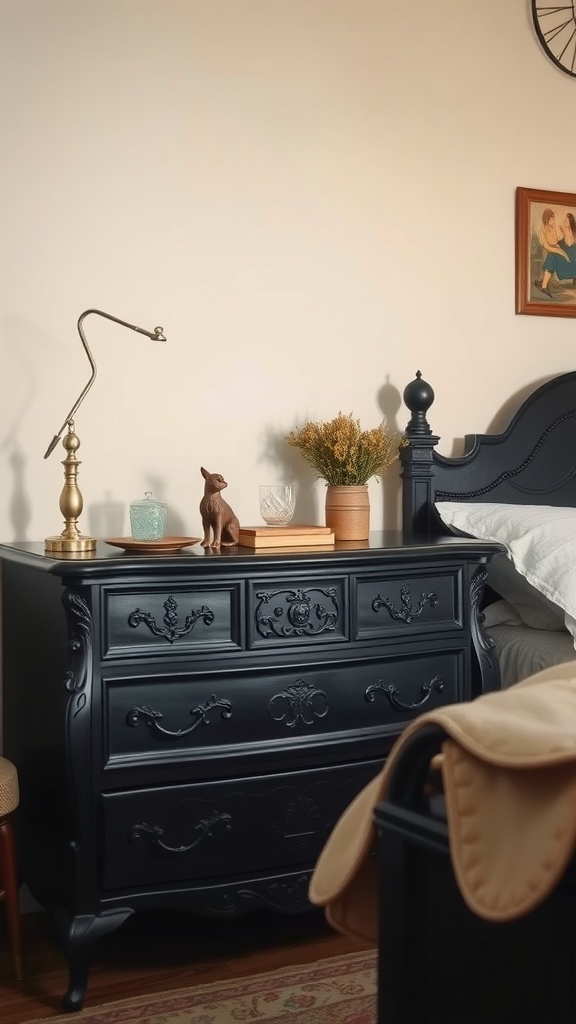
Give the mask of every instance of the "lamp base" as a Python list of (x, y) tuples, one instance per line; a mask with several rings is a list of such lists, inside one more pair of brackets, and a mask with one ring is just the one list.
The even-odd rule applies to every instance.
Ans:
[(94, 538), (79, 534), (74, 537), (68, 537), (61, 535), (49, 537), (45, 539), (45, 553), (71, 554), (79, 554), (95, 551), (97, 542)]

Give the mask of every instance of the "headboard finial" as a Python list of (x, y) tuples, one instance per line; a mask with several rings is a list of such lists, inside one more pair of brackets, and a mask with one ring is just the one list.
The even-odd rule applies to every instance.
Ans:
[(402, 513), (403, 529), (408, 536), (418, 532), (428, 536), (431, 531), (432, 501), (432, 486), (434, 449), (440, 438), (433, 434), (425, 415), (435, 399), (433, 388), (422, 377), (421, 371), (417, 371), (415, 379), (406, 386), (403, 396), (405, 403), (412, 415), (404, 434), (410, 443), (399, 451), (402, 466), (401, 475), (403, 480), (402, 495)]
[(406, 386), (403, 396), (405, 404), (412, 414), (406, 433), (411, 436), (431, 435), (431, 429), (426, 418), (426, 414), (433, 402), (435, 397), (434, 390), (422, 377), (421, 371), (417, 370), (415, 379)]

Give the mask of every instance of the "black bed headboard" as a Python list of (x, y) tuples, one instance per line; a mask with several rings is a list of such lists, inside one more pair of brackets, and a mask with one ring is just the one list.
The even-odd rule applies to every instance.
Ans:
[(403, 488), (403, 528), (409, 534), (435, 535), (448, 532), (434, 509), (435, 501), (477, 501), (564, 506), (576, 506), (576, 371), (558, 376), (541, 386), (524, 401), (503, 433), (491, 435), (465, 435), (465, 454), (457, 458), (444, 457), (434, 450), (440, 438), (433, 434), (426, 416), (434, 400), (434, 391), (418, 372), (415, 379), (405, 387), (404, 402), (412, 415), (405, 432), (410, 445), (400, 450)]

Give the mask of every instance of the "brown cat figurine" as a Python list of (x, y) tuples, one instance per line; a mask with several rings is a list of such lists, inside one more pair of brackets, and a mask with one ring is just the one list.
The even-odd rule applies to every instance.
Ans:
[[(238, 519), (229, 505), (222, 497), (220, 492), (228, 485), (221, 474), (208, 472), (205, 468), (201, 467), (201, 473), (205, 480), (204, 496), (200, 503), (200, 510), (204, 532), (202, 547), (234, 546), (238, 544), (240, 526)], [(211, 530), (213, 535), (210, 541)]]

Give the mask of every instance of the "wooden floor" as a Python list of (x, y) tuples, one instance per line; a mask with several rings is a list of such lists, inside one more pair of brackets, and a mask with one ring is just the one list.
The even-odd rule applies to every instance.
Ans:
[[(184, 915), (137, 915), (116, 932), (103, 940), (95, 947), (84, 1006), (89, 1007), (132, 996), (190, 986), (316, 960), (366, 948), (362, 944), (335, 933), (326, 923), (322, 912), (292, 917), (262, 913), (227, 922), (206, 920)], [(7, 942), (4, 917), (0, 914), (0, 1021), (4, 1024), (17, 1024), (62, 1013), (60, 1000), (67, 986), (67, 972), (64, 960), (52, 936), (47, 918), (41, 913), (23, 914), (27, 978), (20, 985), (14, 981)]]

